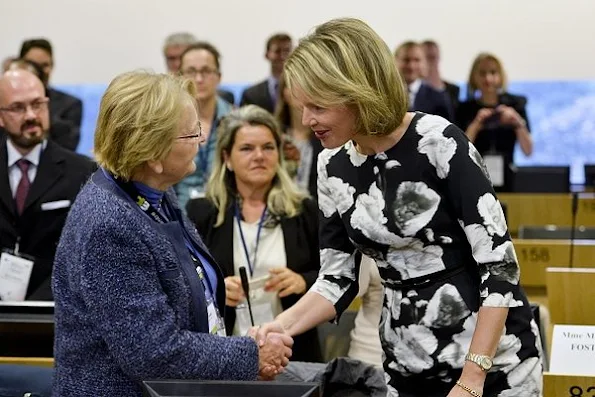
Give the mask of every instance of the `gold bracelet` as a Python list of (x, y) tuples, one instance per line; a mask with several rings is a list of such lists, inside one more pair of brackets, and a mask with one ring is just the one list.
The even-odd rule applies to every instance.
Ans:
[(470, 394), (475, 397), (482, 397), (482, 394), (479, 393), (473, 389), (472, 389), (461, 382), (459, 381), (461, 380), (457, 380), (456, 383), (456, 385), (460, 387), (466, 391)]

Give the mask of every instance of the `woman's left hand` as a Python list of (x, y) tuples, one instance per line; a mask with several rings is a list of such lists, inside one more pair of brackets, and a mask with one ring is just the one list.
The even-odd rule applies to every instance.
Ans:
[(501, 123), (507, 125), (511, 125), (515, 128), (519, 128), (525, 125), (525, 121), (515, 109), (509, 106), (504, 105), (500, 105), (497, 109), (500, 115), (500, 119)]
[(299, 274), (286, 267), (274, 268), (269, 270), (270, 277), (264, 287), (266, 291), (274, 291), (278, 292), (278, 296), (282, 298), (294, 294), (302, 294), (306, 292), (306, 283), (304, 278)]

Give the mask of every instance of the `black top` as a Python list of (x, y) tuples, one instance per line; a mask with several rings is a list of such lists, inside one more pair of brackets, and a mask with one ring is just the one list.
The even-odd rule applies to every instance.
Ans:
[[(514, 172), (510, 166), (514, 163), (513, 158), (514, 150), (517, 140), (515, 129), (512, 125), (505, 125), (499, 122), (498, 117), (491, 117), (484, 121), (484, 126), (478, 133), (474, 142), (475, 147), (482, 156), (489, 154), (497, 154), (502, 156), (506, 165), (504, 172), (504, 184), (501, 186), (495, 186), (496, 191), (511, 191), (513, 187)], [(460, 103), (456, 113), (456, 123), (461, 129), (466, 130), (476, 116), (480, 109), (488, 107), (476, 99), (473, 99)], [(514, 108), (525, 121), (529, 131), (529, 125), (525, 107), (527, 101), (525, 97), (504, 93), (499, 96), (498, 101), (498, 105), (506, 105)]]
[[(513, 163), (513, 155), (516, 138), (515, 128), (510, 125), (504, 125), (494, 120), (486, 120), (484, 127), (477, 135), (474, 144), (479, 153), (484, 155), (490, 152), (496, 152), (503, 155), (508, 163)], [(461, 129), (466, 130), (475, 118), (480, 109), (488, 107), (484, 105), (476, 99), (472, 99), (460, 103), (456, 114), (456, 123)], [(529, 130), (528, 121), (525, 107), (527, 101), (525, 97), (505, 93), (499, 96), (499, 104), (506, 105), (514, 108), (525, 121)]]
[[(294, 217), (280, 217), (280, 223), (283, 231), (287, 261), (287, 267), (302, 276), (306, 283), (306, 289), (310, 288), (316, 280), (320, 266), (320, 260), (318, 248), (318, 209), (315, 202), (311, 199), (304, 199), (301, 213)], [(234, 275), (233, 231), (235, 200), (231, 202), (228, 208), (222, 225), (214, 227), (218, 213), (217, 209), (212, 202), (205, 198), (198, 198), (189, 201), (186, 208), (188, 216), (195, 225), (204, 242), (221, 268), (225, 277)], [(322, 357), (316, 328), (294, 337), (294, 343), (292, 361), (301, 361), (320, 362)], [(228, 333), (232, 332), (236, 317), (234, 308), (227, 307), (225, 313), (225, 322)], [(295, 304), (302, 295), (293, 294), (281, 299), (282, 308), (286, 309)]]

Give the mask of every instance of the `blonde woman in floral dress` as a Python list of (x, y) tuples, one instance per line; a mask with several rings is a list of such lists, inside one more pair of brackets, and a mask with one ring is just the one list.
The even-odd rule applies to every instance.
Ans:
[(368, 25), (356, 19), (338, 19), (323, 24), (302, 41), (286, 62), (284, 74), (291, 92), (303, 109), (303, 123), (310, 126), (325, 148), (318, 158), (318, 185), (321, 261), (321, 270), (317, 281), (301, 300), (258, 331), (261, 337), (274, 328), (295, 336), (326, 320), (336, 320), (358, 293), (359, 251), (376, 260), (385, 288), (380, 328), (385, 376), (390, 396), (460, 397), (475, 396), (530, 397), (541, 396), (542, 378), (539, 334), (525, 295), (519, 284), (519, 266), (501, 208), (488, 177), (481, 157), (459, 128), (439, 116), (407, 112), (407, 95), (387, 46)]

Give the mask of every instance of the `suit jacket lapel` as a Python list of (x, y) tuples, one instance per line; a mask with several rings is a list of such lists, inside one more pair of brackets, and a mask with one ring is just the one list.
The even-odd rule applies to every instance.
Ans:
[(10, 186), (8, 172), (8, 157), (6, 143), (6, 138), (2, 138), (0, 146), (0, 201), (8, 208), (10, 212), (14, 215), (16, 214), (16, 207)]
[(64, 159), (60, 153), (55, 150), (54, 144), (50, 141), (48, 141), (46, 148), (42, 151), (36, 175), (25, 201), (25, 210), (35, 202), (54, 185), (56, 181), (62, 177), (64, 173), (63, 165)]

